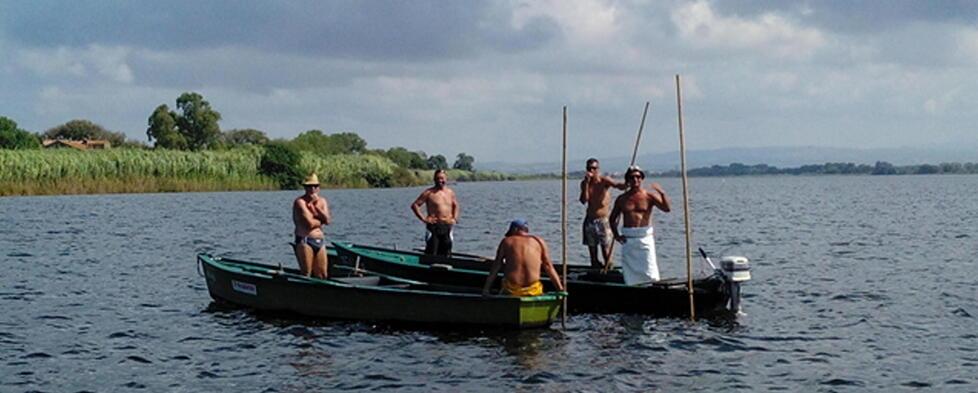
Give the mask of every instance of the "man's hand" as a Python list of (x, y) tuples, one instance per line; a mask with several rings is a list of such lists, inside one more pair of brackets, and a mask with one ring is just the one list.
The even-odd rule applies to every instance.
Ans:
[(615, 240), (621, 244), (625, 244), (627, 240), (624, 236), (618, 235), (616, 237), (615, 235)]
[(437, 223), (437, 218), (433, 216), (427, 216), (426, 218), (425, 216), (424, 222), (428, 224), (433, 224)]

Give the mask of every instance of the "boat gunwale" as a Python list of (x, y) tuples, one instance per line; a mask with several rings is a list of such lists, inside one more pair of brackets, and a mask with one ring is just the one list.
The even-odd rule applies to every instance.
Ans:
[[(334, 279), (321, 279), (299, 275), (285, 270), (279, 271), (271, 269), (267, 272), (256, 272), (243, 269), (234, 269), (233, 264), (239, 262), (258, 268), (265, 266), (272, 268), (278, 267), (247, 261), (237, 261), (233, 259), (227, 260), (204, 253), (196, 255), (199, 263), (207, 263), (218, 269), (226, 272), (256, 277), (263, 280), (272, 280), (276, 275), (285, 277), (289, 282), (302, 285), (325, 285), (346, 288), (375, 290), (398, 293), (403, 292), (424, 295), (446, 296), (466, 298), (479, 298), (492, 299), (498, 301), (508, 300), (523, 303), (546, 303), (552, 301), (561, 301), (565, 295), (559, 292), (549, 292), (542, 295), (521, 297), (493, 294), (485, 295), (474, 293), (467, 293), (418, 289), (412, 289), (371, 285), (353, 284)], [(424, 282), (405, 279), (370, 271), (369, 274), (396, 281), (417, 285), (431, 285)]]

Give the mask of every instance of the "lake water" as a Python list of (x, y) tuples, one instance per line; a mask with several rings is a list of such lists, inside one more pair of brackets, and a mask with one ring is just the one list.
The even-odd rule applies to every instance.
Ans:
[[(745, 315), (736, 322), (655, 319), (633, 315), (575, 315), (566, 327), (516, 332), (471, 329), (435, 330), (350, 321), (316, 321), (267, 316), (213, 305), (194, 263), (198, 252), (292, 265), (290, 203), (298, 192), (256, 192), (29, 197), (0, 198), (0, 391), (253, 391), (260, 392), (371, 390), (440, 391), (888, 391), (901, 390), (978, 391), (978, 269), (975, 262), (978, 227), (978, 176), (691, 178), (694, 242), (715, 254), (745, 255), (751, 259), (754, 279), (745, 285)], [(490, 255), (510, 219), (523, 216), (559, 257), (559, 181), (454, 184), (462, 208), (456, 232), (456, 250)], [(336, 220), (328, 229), (329, 238), (405, 248), (421, 246), (422, 228), (408, 208), (422, 188), (325, 191)], [(678, 179), (661, 181), (677, 207), (672, 213), (655, 215), (660, 262), (664, 276), (684, 275), (681, 189)], [(570, 258), (573, 264), (586, 262), (578, 226), (584, 210), (575, 201), (570, 208)]]

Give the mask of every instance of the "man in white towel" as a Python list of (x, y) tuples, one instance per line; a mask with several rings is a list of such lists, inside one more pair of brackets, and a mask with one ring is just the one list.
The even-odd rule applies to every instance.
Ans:
[[(610, 218), (610, 224), (615, 240), (622, 244), (622, 269), (626, 285), (640, 285), (658, 281), (660, 277), (656, 257), (652, 223), (652, 212), (654, 207), (668, 213), (671, 209), (670, 201), (659, 184), (653, 182), (649, 191), (642, 188), (642, 182), (645, 177), (644, 172), (635, 165), (626, 170), (625, 181), (629, 189), (616, 199)], [(619, 217), (624, 222), (620, 233), (618, 227)]]

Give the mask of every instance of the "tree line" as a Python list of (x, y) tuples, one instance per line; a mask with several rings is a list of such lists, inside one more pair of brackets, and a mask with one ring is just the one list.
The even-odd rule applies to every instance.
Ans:
[[(905, 175), (928, 174), (978, 174), (978, 163), (946, 163), (897, 166), (885, 161), (877, 161), (875, 165), (835, 162), (820, 164), (805, 165), (791, 168), (780, 168), (765, 164), (747, 165), (740, 163), (733, 163), (729, 165), (716, 165), (688, 170), (688, 176), (702, 176), (707, 177), (714, 176), (785, 175)], [(658, 174), (662, 176), (681, 176), (678, 170), (670, 170)]]
[(14, 120), (0, 115), (0, 149), (39, 149), (43, 139), (57, 139), (80, 140), (84, 139), (107, 140), (113, 147), (143, 149), (160, 149), (193, 151), (229, 149), (246, 146), (277, 146), (279, 150), (296, 153), (307, 152), (324, 155), (351, 154), (367, 154), (385, 157), (401, 168), (421, 170), (454, 169), (474, 171), (475, 158), (465, 153), (459, 153), (451, 166), (446, 157), (440, 154), (428, 156), (424, 151), (411, 151), (402, 147), (394, 147), (387, 149), (367, 149), (367, 142), (354, 132), (344, 132), (328, 134), (316, 129), (303, 132), (291, 140), (269, 138), (264, 131), (249, 128), (221, 131), (219, 124), (222, 117), (201, 94), (187, 91), (178, 97), (172, 110), (166, 103), (155, 108), (148, 118), (147, 137), (152, 146), (140, 141), (128, 140), (124, 133), (110, 131), (92, 121), (81, 119), (72, 120), (37, 134), (19, 128)]

